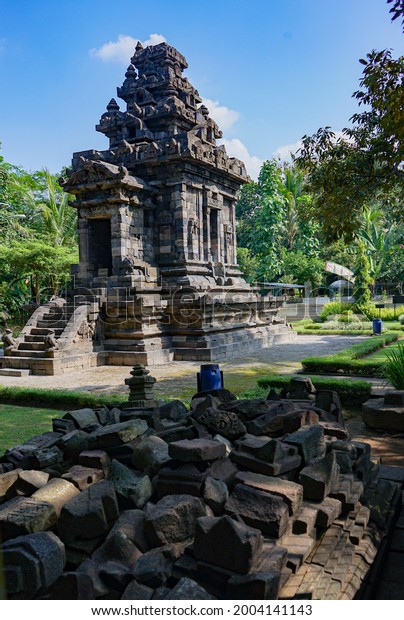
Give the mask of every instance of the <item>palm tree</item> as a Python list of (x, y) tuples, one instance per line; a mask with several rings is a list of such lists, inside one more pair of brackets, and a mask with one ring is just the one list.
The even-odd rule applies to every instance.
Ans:
[(382, 269), (385, 260), (387, 256), (387, 250), (391, 248), (394, 242), (394, 236), (395, 234), (394, 225), (387, 227), (383, 226), (383, 212), (373, 205), (369, 207), (366, 206), (363, 213), (363, 218), (362, 225), (358, 232), (358, 238), (364, 242), (369, 262), (370, 269), (369, 270), (373, 282), (376, 281)]
[(285, 168), (284, 183), (284, 194), (286, 198), (287, 215), (286, 224), (286, 233), (288, 249), (292, 249), (299, 229), (299, 222), (297, 209), (298, 201), (302, 194), (303, 174), (294, 169), (289, 168)]
[(48, 169), (44, 169), (39, 175), (44, 184), (44, 190), (42, 199), (37, 205), (37, 222), (41, 231), (53, 245), (59, 246), (74, 245), (76, 237), (76, 215), (75, 211), (70, 204), (71, 197), (60, 188), (55, 178)]

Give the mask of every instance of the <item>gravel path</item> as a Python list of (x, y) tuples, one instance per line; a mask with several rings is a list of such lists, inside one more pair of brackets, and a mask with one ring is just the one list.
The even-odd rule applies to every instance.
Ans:
[[(363, 337), (350, 337), (327, 335), (300, 335), (292, 342), (274, 345), (257, 353), (253, 356), (235, 359), (220, 363), (225, 376), (225, 385), (236, 392), (239, 384), (241, 389), (254, 387), (258, 376), (274, 372), (286, 374), (293, 373), (301, 368), (299, 361), (308, 356), (322, 356), (334, 353), (361, 341)], [(127, 388), (124, 383), (124, 379), (129, 376), (130, 367), (103, 366), (84, 372), (76, 372), (50, 377), (32, 375), (27, 377), (12, 377), (0, 376), (0, 384), (7, 386), (17, 386), (64, 389), (108, 393), (127, 393)], [(184, 388), (188, 388), (191, 396), (196, 390), (196, 373), (201, 365), (197, 362), (173, 362), (169, 364), (150, 367), (151, 373), (157, 380), (155, 395), (163, 394), (176, 399), (176, 389), (184, 394)]]

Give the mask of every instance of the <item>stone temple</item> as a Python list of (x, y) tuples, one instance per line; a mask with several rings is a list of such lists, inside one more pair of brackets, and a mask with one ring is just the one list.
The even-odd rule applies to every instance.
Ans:
[(95, 129), (108, 137), (109, 145), (105, 151), (89, 150), (73, 154), (72, 166), (62, 181), (65, 190), (77, 197), (73, 205), (77, 209), (80, 263), (72, 267), (73, 286), (64, 298), (52, 301), (36, 310), (13, 347), (8, 345), (1, 367), (41, 374), (50, 374), (105, 364), (123, 365), (164, 363), (173, 360), (213, 361), (248, 353), (294, 335), (278, 314), (279, 297), (262, 296), (243, 279), (236, 260), (235, 207), (238, 189), (249, 180), (243, 162), (228, 156), (224, 147), (215, 142), (222, 135), (196, 90), (183, 75), (188, 62), (177, 50), (166, 43), (144, 48), (139, 42), (117, 94), (124, 104), (122, 109), (112, 98)]

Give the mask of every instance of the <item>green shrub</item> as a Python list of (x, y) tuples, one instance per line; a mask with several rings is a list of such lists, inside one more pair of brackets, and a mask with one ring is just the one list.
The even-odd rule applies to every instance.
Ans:
[(399, 333), (387, 332), (380, 336), (367, 339), (362, 342), (352, 346), (331, 356), (319, 357), (311, 357), (301, 360), (304, 371), (308, 372), (329, 373), (335, 374), (340, 373), (375, 376), (381, 376), (382, 362), (375, 362), (371, 360), (365, 360), (359, 359), (373, 352), (398, 339)]
[(369, 314), (368, 318), (371, 320), (375, 319), (380, 318), (385, 321), (395, 321), (400, 319), (400, 314), (404, 313), (404, 306), (396, 306), (396, 311), (394, 311), (394, 307), (388, 308), (382, 308), (382, 309), (374, 307)]
[(390, 330), (395, 331), (404, 331), (404, 324), (402, 325), (399, 323), (394, 323), (388, 322), (388, 325), (384, 324), (384, 327), (390, 331)]
[[(361, 404), (370, 398), (372, 386), (369, 382), (360, 380), (327, 378), (315, 376), (309, 376), (316, 389), (333, 390), (338, 392), (342, 404), (348, 406)], [(247, 396), (250, 398), (266, 395), (271, 388), (283, 388), (288, 385), (292, 377), (281, 375), (272, 375), (265, 377), (258, 378), (258, 388), (254, 392), (255, 396)], [(238, 397), (246, 397), (240, 395)]]
[(404, 390), (404, 343), (399, 342), (396, 349), (386, 353), (387, 361), (383, 365), (382, 371), (383, 375), (393, 386), (396, 390)]
[(399, 323), (404, 326), (404, 314), (401, 314), (398, 318)]
[(85, 407), (97, 407), (110, 404), (114, 405), (128, 401), (128, 395), (125, 394), (121, 395), (100, 395), (87, 392), (78, 392), (66, 390), (56, 390), (36, 388), (25, 388), (12, 386), (8, 387), (0, 385), (0, 402), (5, 403), (27, 405), (34, 407), (48, 407), (60, 409), (78, 408)]
[(268, 390), (263, 387), (255, 387), (257, 388), (252, 388), (244, 391), (238, 395), (238, 399), (249, 399), (262, 398), (266, 398), (268, 393)]
[(315, 357), (302, 360), (303, 371), (315, 373), (336, 374), (351, 374), (361, 376), (381, 376), (381, 363), (362, 360), (351, 360), (341, 357), (341, 358), (330, 356), (331, 357), (315, 358)]
[(320, 330), (311, 328), (305, 329), (303, 328), (295, 330), (298, 334), (309, 335), (319, 335), (317, 334), (326, 335), (332, 335), (355, 336), (372, 336), (373, 332), (372, 330), (356, 329), (348, 328), (350, 329), (329, 329), (325, 328)]
[(352, 310), (353, 304), (348, 302), (331, 301), (325, 304), (320, 314), (320, 318), (324, 321), (331, 315), (341, 315), (344, 311), (348, 311)]
[(354, 303), (353, 308), (352, 306), (353, 310), (356, 314), (364, 315), (367, 319), (371, 320), (374, 318), (377, 308), (376, 310), (375, 304), (369, 301), (369, 302)]

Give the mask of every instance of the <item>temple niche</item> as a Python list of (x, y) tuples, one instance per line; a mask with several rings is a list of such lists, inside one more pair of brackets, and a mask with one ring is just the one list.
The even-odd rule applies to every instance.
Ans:
[[(79, 264), (72, 266), (73, 286), (60, 304), (49, 303), (35, 311), (15, 345), (1, 361), (2, 368), (24, 369), (40, 374), (52, 374), (103, 364), (127, 365), (164, 363), (173, 360), (211, 361), (248, 353), (294, 335), (278, 315), (279, 299), (262, 296), (245, 281), (237, 265), (235, 206), (239, 187), (249, 180), (243, 162), (227, 155), (225, 147), (216, 142), (222, 135), (197, 91), (183, 74), (188, 62), (177, 50), (165, 42), (144, 48), (139, 42), (117, 95), (124, 103), (111, 99), (95, 128), (105, 135), (109, 143), (105, 151), (89, 150), (74, 154), (71, 167), (61, 181), (65, 190), (76, 197), (73, 206), (78, 210)], [(45, 346), (51, 328), (59, 345), (50, 349)]]

